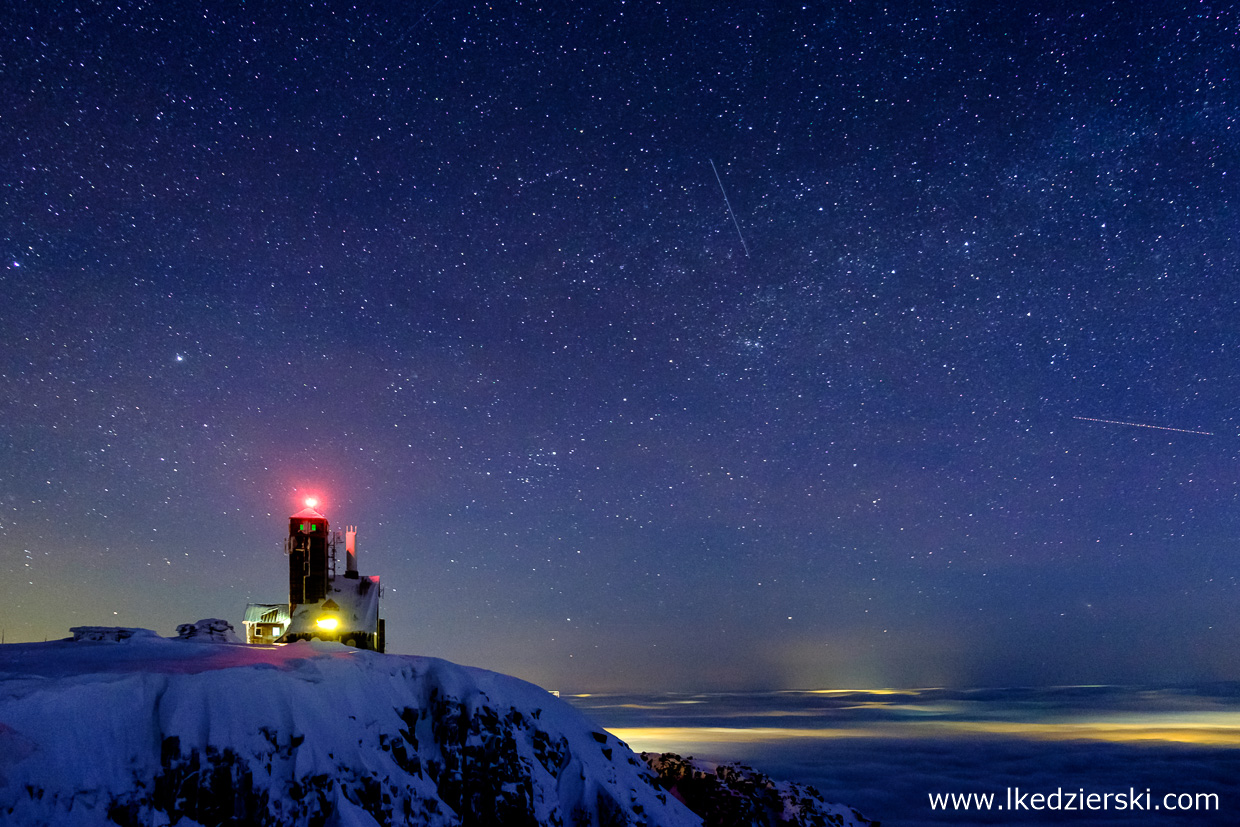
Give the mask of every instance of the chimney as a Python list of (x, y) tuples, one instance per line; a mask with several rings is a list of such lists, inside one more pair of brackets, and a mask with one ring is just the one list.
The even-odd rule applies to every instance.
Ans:
[(348, 526), (345, 533), (346, 539), (346, 571), (345, 576), (349, 578), (357, 578), (358, 574), (356, 558), (356, 544), (357, 526)]

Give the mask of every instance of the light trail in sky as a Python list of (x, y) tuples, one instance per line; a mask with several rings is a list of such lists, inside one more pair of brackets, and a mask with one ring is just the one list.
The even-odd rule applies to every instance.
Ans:
[(1074, 419), (1087, 421), (1147, 428), (1199, 435), (1212, 435), (1214, 433), (1197, 430), (1192, 430), (1175, 428), (1142, 423), (1110, 420), (1078, 416), (1073, 416)]
[(725, 200), (725, 204), (737, 230), (741, 243), (747, 258), (749, 255), (748, 248), (740, 229), (739, 224), (731, 207), (720, 177), (712, 159), (707, 159), (709, 160), (720, 187)]

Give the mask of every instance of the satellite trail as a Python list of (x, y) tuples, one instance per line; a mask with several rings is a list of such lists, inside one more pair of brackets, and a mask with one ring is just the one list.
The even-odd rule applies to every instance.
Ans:
[(1073, 416), (1074, 419), (1087, 421), (1146, 428), (1170, 431), (1182, 433), (1201, 435), (1212, 435), (1214, 433), (1197, 430), (1182, 429), (1141, 423), (1109, 420), (1077, 416)]
[(712, 159), (708, 159), (715, 174), (725, 200), (725, 204), (736, 228), (743, 248), (747, 257), (750, 255), (736, 218), (731, 207), (720, 177), (714, 164)]

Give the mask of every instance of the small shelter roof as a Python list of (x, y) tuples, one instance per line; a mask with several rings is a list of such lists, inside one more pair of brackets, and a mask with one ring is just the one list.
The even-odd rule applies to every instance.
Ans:
[(290, 619), (289, 604), (268, 604), (252, 603), (247, 605), (243, 622), (279, 623), (287, 624)]

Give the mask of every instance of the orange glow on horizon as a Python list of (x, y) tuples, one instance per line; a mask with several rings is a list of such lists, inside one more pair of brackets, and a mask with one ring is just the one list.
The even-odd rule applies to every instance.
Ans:
[(1234, 713), (1206, 713), (1199, 715), (1163, 715), (1133, 716), (1139, 720), (1118, 721), (1107, 717), (1053, 722), (942, 721), (877, 722), (841, 727), (705, 727), (683, 726), (610, 728), (611, 733), (637, 750), (693, 752), (732, 743), (777, 742), (792, 739), (897, 738), (942, 738), (1001, 737), (1040, 741), (1104, 741), (1117, 743), (1146, 744), (1165, 742), (1216, 747), (1240, 747), (1240, 721)]

